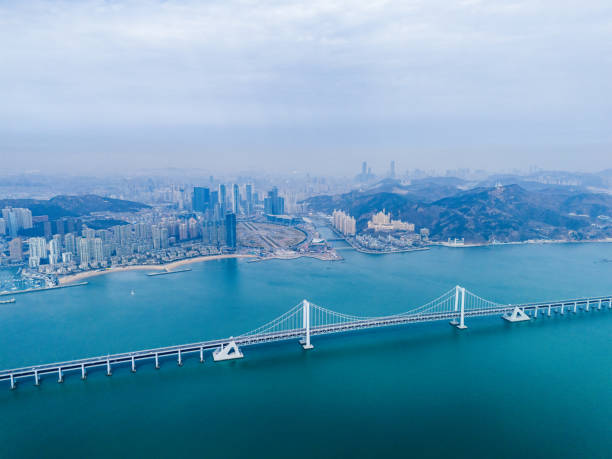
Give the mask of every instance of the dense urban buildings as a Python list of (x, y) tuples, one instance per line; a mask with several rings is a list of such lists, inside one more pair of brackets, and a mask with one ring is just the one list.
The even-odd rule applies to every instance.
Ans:
[(333, 227), (341, 233), (346, 236), (354, 236), (356, 233), (356, 222), (355, 218), (349, 215), (342, 211), (334, 210), (332, 217)]

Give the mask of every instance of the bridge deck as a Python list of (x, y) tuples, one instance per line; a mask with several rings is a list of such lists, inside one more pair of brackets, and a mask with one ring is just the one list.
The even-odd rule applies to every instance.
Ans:
[[(210, 351), (233, 340), (240, 346), (246, 346), (302, 338), (305, 333), (305, 328), (295, 328), (287, 330), (249, 335), (244, 335), (234, 338), (219, 339), (180, 345), (163, 347), (60, 362), (30, 366), (0, 371), (0, 380), (15, 380), (30, 377), (39, 377), (46, 374), (78, 370), (83, 371), (89, 368), (161, 358), (167, 356), (178, 356), (187, 353)], [(309, 330), (311, 335), (321, 335), (373, 328), (455, 319), (459, 318), (459, 311), (452, 311), (417, 313), (409, 313), (384, 317), (362, 319), (313, 327)], [(465, 309), (464, 317), (477, 317), (510, 314), (517, 306), (525, 312), (548, 309), (559, 309), (606, 305), (608, 308), (612, 308), (612, 296), (604, 296), (557, 301), (510, 305), (500, 305), (477, 309)]]

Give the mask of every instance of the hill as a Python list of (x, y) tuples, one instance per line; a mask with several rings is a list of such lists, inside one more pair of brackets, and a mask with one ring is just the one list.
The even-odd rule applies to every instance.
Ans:
[[(612, 237), (612, 224), (599, 216), (612, 217), (612, 195), (592, 193), (580, 189), (556, 186), (525, 188), (516, 184), (506, 186), (480, 187), (464, 190), (455, 187), (454, 194), (432, 201), (423, 197), (409, 186), (402, 193), (386, 191), (376, 192), (368, 190), (335, 196), (316, 196), (305, 201), (312, 210), (330, 213), (335, 209), (345, 210), (356, 218), (358, 231), (365, 229), (372, 214), (385, 209), (395, 217), (415, 224), (417, 228), (429, 228), (432, 240), (444, 241), (450, 238), (465, 238), (466, 242), (513, 242), (534, 239), (579, 240)], [(451, 193), (453, 185), (446, 185), (445, 192)], [(441, 184), (436, 184), (432, 189), (441, 191)]]
[(0, 200), (0, 208), (11, 207), (29, 208), (32, 212), (33, 216), (43, 215), (47, 215), (51, 221), (63, 217), (78, 217), (88, 215), (94, 212), (133, 212), (149, 207), (148, 205), (136, 202), (105, 197), (90, 194), (80, 196), (60, 195), (47, 200), (23, 199), (10, 199)]

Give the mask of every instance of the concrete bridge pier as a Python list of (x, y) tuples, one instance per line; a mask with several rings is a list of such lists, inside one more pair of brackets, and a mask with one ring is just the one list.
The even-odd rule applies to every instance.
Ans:
[(204, 361), (204, 354), (203, 356), (204, 351), (203, 347), (200, 347), (200, 363), (203, 363)]
[(81, 366), (81, 379), (84, 380), (87, 378), (87, 374), (86, 371), (85, 366), (83, 363)]
[(560, 310), (560, 314), (563, 315), (564, 315), (564, 304), (561, 304)]
[(59, 367), (58, 372), (58, 383), (62, 383), (64, 382), (63, 378), (63, 374), (62, 369), (63, 368)]
[(576, 314), (577, 312), (577, 302), (574, 302), (574, 304), (573, 313)]
[(158, 353), (155, 353), (155, 369), (159, 369), (160, 367), (159, 362)]
[(548, 308), (548, 315), (550, 318), (551, 314), (551, 306), (549, 303)]
[(131, 359), (131, 372), (134, 373), (136, 372), (135, 361), (134, 356), (132, 356)]
[(16, 385), (13, 374), (10, 374), (10, 386), (11, 390), (12, 390), (16, 389)]
[(598, 309), (601, 310), (602, 306), (602, 301), (601, 299), (599, 300)]
[(112, 374), (111, 368), (110, 361), (111, 360), (107, 359), (107, 376), (111, 376)]
[(183, 365), (182, 360), (181, 350), (179, 348), (178, 353), (178, 366), (182, 366)]
[(39, 379), (38, 370), (35, 370), (34, 372), (35, 386), (39, 386), (40, 384)]
[(538, 307), (536, 306), (533, 317), (536, 318), (538, 317)]

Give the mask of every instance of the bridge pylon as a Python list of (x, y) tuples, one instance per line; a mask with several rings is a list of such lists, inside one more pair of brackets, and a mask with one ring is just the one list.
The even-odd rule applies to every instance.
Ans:
[(305, 332), (305, 336), (303, 340), (300, 340), (300, 343), (305, 350), (313, 349), (313, 346), (310, 341), (310, 314), (311, 306), (309, 302), (305, 298), (302, 302), (303, 312), (303, 323)]

